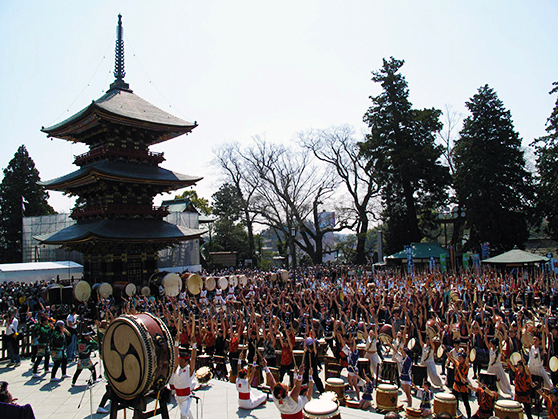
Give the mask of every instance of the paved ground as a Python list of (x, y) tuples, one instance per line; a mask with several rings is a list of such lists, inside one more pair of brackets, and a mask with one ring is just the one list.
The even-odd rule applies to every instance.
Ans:
[[(41, 377), (37, 379), (32, 377), (30, 358), (22, 360), (21, 366), (14, 368), (8, 368), (8, 361), (0, 362), (0, 380), (9, 382), (9, 389), (12, 395), (18, 398), (18, 404), (31, 404), (37, 419), (57, 418), (72, 419), (81, 419), (90, 417), (90, 397), (92, 398), (93, 418), (108, 418), (109, 414), (96, 414), (97, 407), (105, 391), (105, 381), (98, 382), (89, 392), (86, 382), (89, 377), (88, 371), (82, 372), (76, 387), (71, 388), (71, 378), (66, 378), (56, 383), (50, 383), (50, 374), (44, 376), (42, 366), (38, 369)], [(202, 419), (216, 419), (245, 418), (256, 419), (279, 418), (278, 410), (271, 401), (264, 406), (251, 411), (240, 410), (237, 405), (237, 392), (233, 384), (213, 379), (208, 386), (197, 391), (196, 395), (201, 398), (198, 406), (199, 414), (194, 417)], [(383, 415), (372, 410), (365, 411), (341, 407), (341, 414), (344, 419), (361, 418), (381, 419)], [(174, 405), (170, 405), (170, 418), (180, 418), (179, 409)], [(132, 411), (119, 411), (118, 418), (132, 418)], [(76, 367), (73, 362), (68, 369), (68, 374), (73, 375)], [(476, 399), (471, 402), (473, 414), (477, 410)], [(418, 407), (419, 403), (415, 398), (413, 406)], [(155, 403), (150, 403), (148, 410), (153, 409)], [(400, 401), (404, 399), (400, 392), (399, 397)], [(98, 362), (99, 358), (94, 358), (94, 362)]]

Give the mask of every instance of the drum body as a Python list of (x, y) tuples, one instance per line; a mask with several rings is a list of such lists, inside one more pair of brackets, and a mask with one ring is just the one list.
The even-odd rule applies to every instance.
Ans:
[(457, 412), (457, 399), (453, 394), (449, 393), (438, 393), (434, 395), (433, 407), (433, 411), (436, 416), (444, 412), (449, 413), (455, 419)]
[(326, 363), (325, 366), (325, 378), (327, 379), (332, 377), (335, 378), (339, 378), (341, 374), (342, 368), (343, 367), (339, 364), (333, 363)]
[(113, 293), (116, 300), (117, 301), (131, 297), (136, 294), (136, 287), (133, 283), (122, 281), (118, 282), (113, 282)]
[(62, 288), (62, 303), (65, 304), (71, 305), (73, 303), (74, 297), (74, 291), (72, 286), (66, 286)]
[(335, 392), (337, 395), (337, 399), (339, 402), (344, 401), (345, 391), (345, 384), (344, 380), (340, 378), (331, 377), (326, 379), (325, 390), (326, 392), (331, 391)]
[(114, 392), (123, 399), (130, 400), (142, 395), (153, 389), (158, 391), (167, 384), (174, 371), (175, 348), (168, 328), (159, 318), (147, 313), (132, 315), (124, 315), (117, 318), (109, 324), (103, 341), (102, 352), (106, 378)]
[(45, 291), (46, 300), (48, 304), (53, 305), (62, 303), (62, 292), (63, 286), (60, 284), (52, 284), (48, 285)]
[(389, 384), (379, 384), (376, 390), (376, 404), (378, 409), (389, 411), (396, 410), (398, 401), (398, 390), (397, 386)]
[(384, 360), (381, 365), (380, 370), (380, 380), (386, 382), (393, 383), (397, 381), (397, 376), (398, 370), (396, 361)]
[(427, 368), (426, 366), (418, 365), (413, 365), (412, 368), (412, 380), (413, 384), (418, 385), (416, 386), (422, 387), (423, 383), (427, 378)]
[(365, 376), (370, 374), (370, 359), (366, 358), (360, 358), (358, 359), (358, 363), (359, 377), (364, 378)]
[(495, 406), (494, 412), (495, 416), (501, 419), (523, 419), (523, 406), (518, 402), (510, 400), (497, 400)]
[(484, 366), (488, 366), (489, 360), (490, 355), (488, 350), (482, 349), (477, 348), (476, 351), (475, 358), (473, 362), (474, 365)]
[(359, 358), (361, 358), (365, 357), (366, 351), (366, 344), (362, 343), (361, 344), (357, 344), (357, 348), (359, 352)]
[(303, 416), (308, 419), (341, 419), (338, 404), (334, 401), (326, 398), (322, 399), (312, 399), (304, 406), (303, 411)]

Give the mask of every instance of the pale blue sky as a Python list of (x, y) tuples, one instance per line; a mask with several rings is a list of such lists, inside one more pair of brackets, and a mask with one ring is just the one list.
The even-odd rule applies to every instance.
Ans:
[[(193, 133), (156, 146), (155, 151), (165, 151), (164, 167), (187, 174), (206, 176), (196, 189), (208, 199), (221, 183), (210, 163), (213, 150), (225, 141), (249, 142), (253, 135), (265, 135), (269, 141), (290, 141), (298, 131), (347, 123), (362, 131), (362, 116), (370, 104), (368, 97), (379, 93), (379, 87), (370, 82), (370, 72), (380, 67), (384, 56), (406, 60), (402, 70), (409, 84), (413, 106), (444, 108), (446, 104), (465, 114), (464, 102), (487, 82), (511, 111), (515, 127), (527, 144), (544, 133), (545, 123), (557, 98), (548, 95), (552, 82), (558, 80), (557, 30), (558, 1), (489, 1), (306, 0), (271, 2), (265, 0), (143, 1), (0, 1), (0, 167), (4, 169), (21, 143), (26, 145), (44, 181), (74, 171), (73, 156), (86, 151), (85, 147), (46, 137), (39, 129), (65, 119), (102, 95), (113, 79), (115, 27), (118, 13), (122, 13), (125, 33), (126, 80), (137, 95), (180, 117), (200, 123)], [(73, 203), (59, 194), (51, 194), (51, 204), (59, 211), (68, 211)]]

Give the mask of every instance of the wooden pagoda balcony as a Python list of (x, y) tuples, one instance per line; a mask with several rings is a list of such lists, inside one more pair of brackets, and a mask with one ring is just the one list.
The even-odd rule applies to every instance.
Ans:
[(112, 157), (122, 157), (128, 159), (134, 159), (150, 163), (159, 164), (165, 161), (164, 153), (159, 153), (146, 150), (140, 150), (123, 148), (111, 146), (101, 146), (103, 147), (96, 148), (80, 155), (76, 156), (75, 155), (74, 164), (81, 166), (90, 163), (94, 161), (106, 159)]
[(159, 207), (147, 205), (98, 205), (96, 206), (90, 206), (82, 208), (75, 208), (70, 215), (72, 219), (94, 218), (98, 217), (105, 218), (140, 216), (152, 216), (158, 218), (167, 216), (169, 212), (167, 207)]

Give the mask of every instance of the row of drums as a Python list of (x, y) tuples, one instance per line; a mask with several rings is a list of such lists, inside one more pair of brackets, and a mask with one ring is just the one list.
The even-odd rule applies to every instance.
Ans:
[(108, 298), (113, 295), (117, 298), (124, 297), (131, 297), (137, 293), (137, 288), (135, 284), (127, 282), (115, 282), (112, 285), (106, 282), (93, 284), (93, 288), (87, 281), (80, 281), (71, 286), (65, 286), (61, 284), (49, 284), (43, 292), (43, 298), (47, 304), (51, 305), (60, 304), (71, 304), (75, 301), (82, 302), (86, 302), (92, 297), (97, 300)]
[[(325, 391), (318, 399), (311, 400), (304, 407), (304, 417), (311, 419), (322, 419), (341, 418), (339, 405), (346, 403), (348, 407), (357, 408), (360, 406), (358, 401), (345, 400), (345, 383), (343, 379), (339, 378), (329, 378), (326, 380)], [(376, 409), (383, 412), (390, 411), (396, 411), (400, 409), (398, 398), (399, 389), (396, 385), (390, 384), (379, 384), (376, 388), (375, 403), (376, 401)], [(457, 409), (458, 403), (456, 397), (450, 393), (438, 393), (434, 395), (433, 406), (434, 418), (444, 412), (450, 414), (453, 418), (457, 417)], [(523, 406), (518, 402), (511, 400), (498, 400), (495, 405), (494, 413), (497, 418), (504, 419), (523, 419)], [(413, 407), (407, 407), (406, 412), (408, 418), (421, 418), (421, 410)]]
[[(214, 291), (219, 286), (222, 290), (226, 290), (229, 287), (245, 287), (250, 283), (257, 284), (260, 279), (256, 277), (248, 278), (245, 274), (216, 277), (212, 276), (201, 276), (197, 274), (185, 273), (180, 277), (184, 281), (189, 292), (194, 295), (199, 295), (204, 286), (207, 291)], [(284, 281), (288, 280), (289, 275), (287, 270), (280, 270), (276, 273), (272, 273), (268, 274), (269, 280), (274, 281), (278, 278)]]

